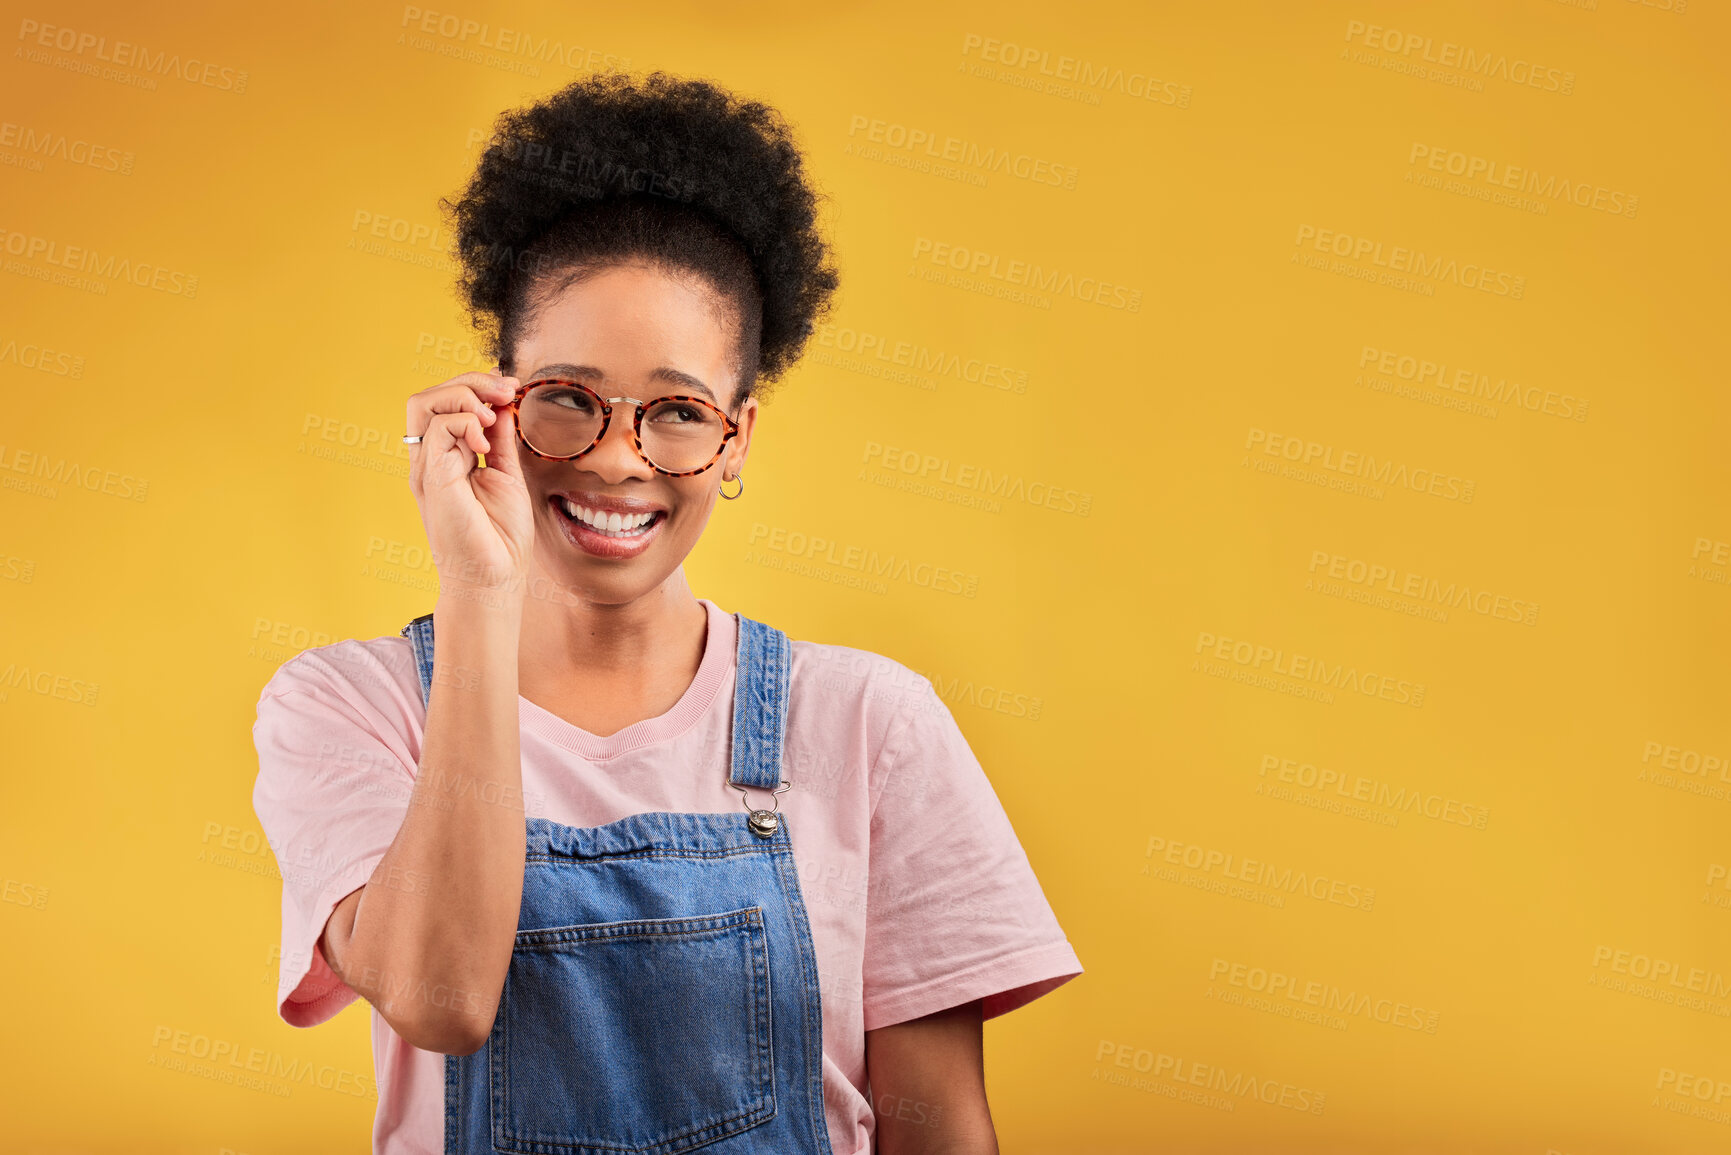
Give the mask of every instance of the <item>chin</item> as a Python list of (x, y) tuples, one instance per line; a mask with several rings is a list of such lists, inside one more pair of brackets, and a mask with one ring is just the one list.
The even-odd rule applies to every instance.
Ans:
[(661, 548), (650, 548), (630, 557), (599, 556), (574, 545), (563, 528), (554, 526), (545, 528), (537, 539), (540, 578), (530, 587), (529, 596), (562, 605), (582, 603), (612, 605), (629, 603), (657, 589), (676, 568), (660, 564)]

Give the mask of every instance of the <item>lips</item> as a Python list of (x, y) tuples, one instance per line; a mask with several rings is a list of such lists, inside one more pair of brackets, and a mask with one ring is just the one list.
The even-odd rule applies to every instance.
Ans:
[(666, 506), (657, 503), (640, 499), (622, 497), (598, 492), (577, 490), (556, 492), (551, 495), (595, 512), (631, 514), (666, 512)]
[(568, 538), (583, 551), (593, 556), (617, 559), (631, 558), (641, 554), (658, 535), (667, 517), (667, 510), (647, 503), (603, 498), (599, 495), (584, 495), (580, 501), (561, 494), (552, 494), (548, 499)]
[(618, 511), (609, 511), (576, 503), (567, 498), (560, 498), (565, 513), (570, 517), (597, 531), (616, 536), (621, 534), (630, 535), (645, 526), (659, 514), (655, 511), (622, 513)]

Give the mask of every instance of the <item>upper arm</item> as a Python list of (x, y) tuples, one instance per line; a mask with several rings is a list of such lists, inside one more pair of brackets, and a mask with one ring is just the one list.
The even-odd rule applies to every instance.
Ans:
[(948, 709), (925, 678), (903, 694), (904, 726), (887, 741), (873, 769), (875, 800), (871, 820), (862, 971), (863, 1019), (868, 1030), (913, 1019), (972, 1000), (981, 1000), (982, 1019), (990, 1019), (1029, 1002), (1082, 972), (997, 793)]
[(915, 1155), (922, 1152), (996, 1154), (998, 1149), (986, 1097), (983, 1072), (983, 1038), (980, 1000), (976, 1000), (865, 1033), (867, 1071), (877, 1124), (876, 1144), (879, 1155)]
[[(407, 740), (408, 720), (385, 712), (390, 705), (389, 691), (348, 684), (332, 653), (342, 649), (347, 663), (358, 667), (366, 653), (360, 644), (349, 643), (291, 659), (260, 696), (253, 733), (260, 769), (253, 791), (254, 810), (279, 867), (282, 881), (282, 924), (277, 1005), (282, 1018), (294, 1026), (311, 1026), (330, 1018), (364, 992), (343, 979), (345, 954), (359, 901), (355, 893), (368, 883), (402, 825), (414, 785), (416, 764)], [(348, 910), (333, 920), (336, 909), (346, 901)], [(363, 688), (388, 700), (366, 698)]]

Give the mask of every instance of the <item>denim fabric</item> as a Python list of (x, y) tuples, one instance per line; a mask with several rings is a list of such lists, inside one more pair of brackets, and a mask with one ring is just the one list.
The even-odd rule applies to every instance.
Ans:
[[(701, 1148), (708, 1155), (831, 1154), (821, 1092), (821, 1015), (816, 962), (785, 812), (769, 838), (750, 831), (744, 806), (732, 813), (644, 812), (595, 827), (574, 827), (535, 817), (527, 818), (524, 895), (513, 954), (494, 1027), (485, 1045), (471, 1056), (446, 1056), (445, 1152), (532, 1155), (669, 1155)], [(740, 629), (729, 780), (750, 787), (779, 785), (791, 662), (788, 638), (773, 628), (735, 614)], [(425, 699), (433, 682), (433, 621), (429, 614), (403, 628), (413, 647)]]
[(731, 781), (742, 785), (775, 788), (781, 780), (782, 747), (786, 729), (786, 704), (791, 672), (791, 645), (783, 632), (735, 614), (739, 627), (737, 654), (739, 674), (735, 696), (732, 735)]

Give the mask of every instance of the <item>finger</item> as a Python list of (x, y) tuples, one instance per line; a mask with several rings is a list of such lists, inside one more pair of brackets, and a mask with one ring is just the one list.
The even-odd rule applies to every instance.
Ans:
[(477, 371), (470, 371), (412, 395), (408, 400), (406, 420), (408, 424), (406, 432), (411, 433), (426, 425), (426, 418), (434, 412), (449, 412), (465, 409), (478, 413), (484, 424), (491, 425), (494, 419), (490, 407), (500, 407), (514, 400), (518, 384), (516, 377)]
[(408, 443), (411, 490), (419, 497), (426, 477), (433, 476), (443, 479), (453, 475), (453, 469), (443, 461), (453, 447), (465, 438), (463, 422), (479, 422), (479, 415), (466, 409), (457, 409), (447, 412), (430, 412), (417, 419), (417, 409), (411, 401), (408, 417), (411, 429), (422, 429), (420, 442)]
[(516, 376), (504, 373), (500, 367), (496, 366), (488, 376), (492, 379), (492, 384), (498, 392), (486, 394), (485, 399), (496, 407), (508, 403), (513, 400), (521, 381)]
[(452, 379), (451, 383), (462, 383), (474, 390), (481, 399), (496, 406), (508, 403), (512, 398), (519, 383), (516, 378), (496, 369), (491, 372), (473, 371)]
[(493, 411), (497, 420), (485, 431), (490, 446), (486, 449), (486, 466), (521, 478), (522, 472), (516, 428), (516, 414), (513, 408), (501, 408)]
[(489, 375), (497, 391), (482, 390), (491, 398), (487, 411), (488, 447), (483, 452), (478, 468), (496, 468), (521, 477), (515, 433), (515, 414), (511, 406), (516, 399), (519, 383), (517, 378), (501, 373), (501, 367), (496, 365)]
[(427, 480), (445, 481), (466, 475), (476, 464), (476, 453), (485, 452), (486, 439), (477, 415), (467, 412), (433, 415), (421, 448), (426, 450), (424, 470)]
[(406, 432), (412, 434), (423, 431), (434, 414), (465, 412), (474, 413), (485, 424), (491, 424), (491, 413), (475, 390), (466, 384), (438, 386), (409, 397), (406, 408)]

